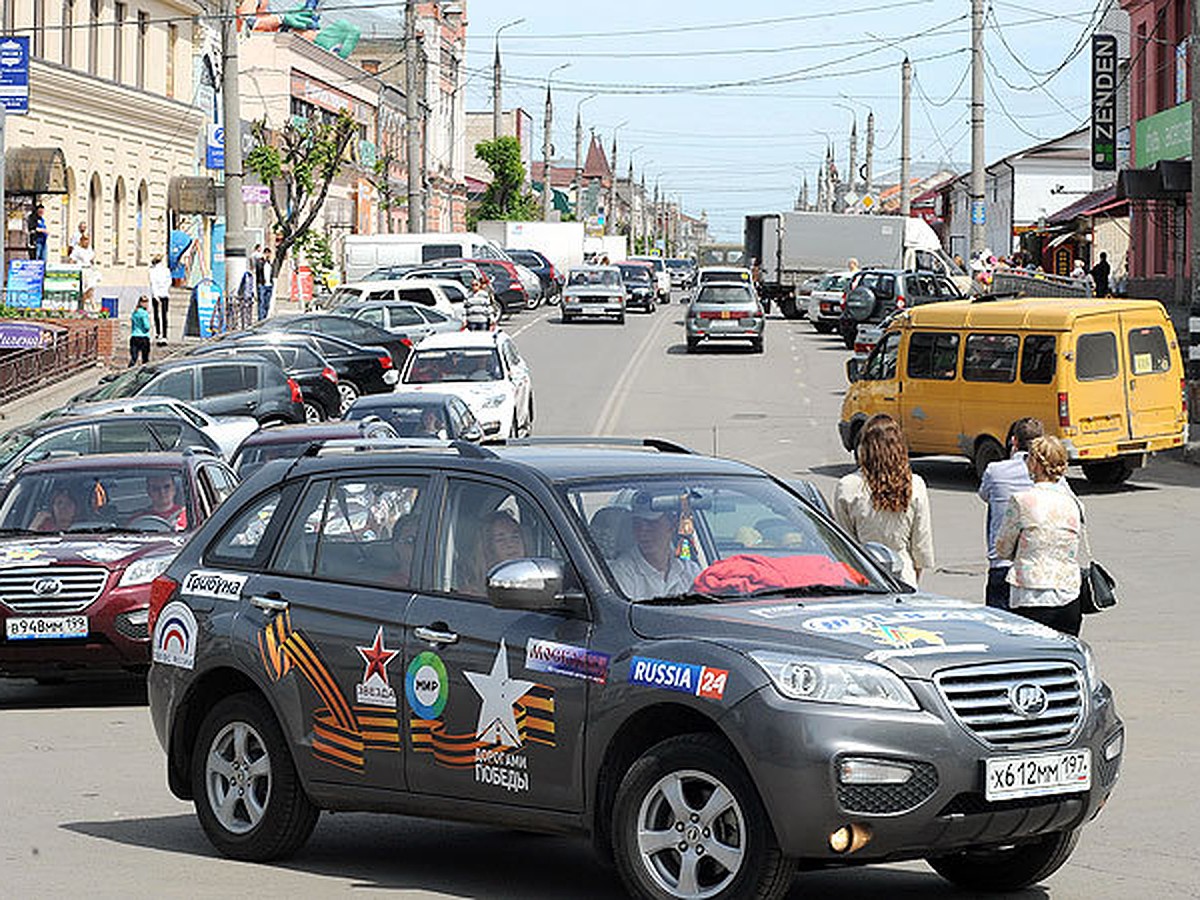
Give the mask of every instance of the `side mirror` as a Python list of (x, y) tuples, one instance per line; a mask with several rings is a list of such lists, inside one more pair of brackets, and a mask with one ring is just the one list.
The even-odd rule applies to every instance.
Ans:
[(463, 430), (460, 439), (470, 442), (475, 443), (482, 441), (484, 434), (482, 428), (477, 424), (472, 424)]
[(583, 594), (564, 594), (563, 587), (565, 572), (564, 566), (560, 561), (544, 558), (521, 558), (500, 563), (489, 572), (487, 578), (487, 595), (490, 603), (497, 608), (541, 612), (576, 612), (582, 608)]
[(860, 358), (852, 357), (846, 360), (846, 375), (849, 382), (854, 383), (861, 379), (862, 375)]
[(890, 547), (878, 542), (866, 542), (863, 547), (869, 557), (877, 564), (903, 583), (903, 563), (898, 553)]

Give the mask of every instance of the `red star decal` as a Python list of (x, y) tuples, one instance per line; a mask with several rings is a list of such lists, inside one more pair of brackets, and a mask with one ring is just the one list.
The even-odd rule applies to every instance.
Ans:
[(358, 652), (366, 663), (366, 669), (362, 679), (364, 683), (370, 680), (372, 674), (378, 674), (384, 684), (388, 684), (386, 665), (398, 654), (399, 650), (389, 650), (384, 647), (383, 629), (382, 625), (377, 631), (373, 644), (369, 646), (355, 646)]

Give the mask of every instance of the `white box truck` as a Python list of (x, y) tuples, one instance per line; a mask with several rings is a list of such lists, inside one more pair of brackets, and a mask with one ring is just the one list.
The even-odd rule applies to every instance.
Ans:
[(501, 248), (493, 241), (478, 234), (466, 232), (457, 233), (421, 232), (398, 234), (352, 234), (345, 237), (343, 245), (343, 272), (345, 282), (358, 281), (374, 269), (390, 266), (417, 265), (443, 258), (506, 259)]
[(937, 272), (952, 278), (964, 291), (970, 288), (970, 279), (945, 252), (932, 228), (922, 219), (911, 217), (804, 212), (781, 212), (746, 216), (745, 222), (745, 257), (749, 266), (756, 259), (759, 265), (760, 291), (764, 296), (776, 300), (786, 318), (797, 318), (802, 312), (796, 301), (798, 287), (814, 275), (845, 269), (850, 258), (856, 258), (861, 268), (918, 269)]
[(584, 262), (589, 264), (601, 262), (606, 256), (611, 264), (628, 258), (628, 238), (624, 235), (604, 235), (602, 236), (587, 236), (584, 241)]
[(558, 270), (565, 272), (571, 267), (582, 264), (584, 253), (584, 225), (579, 222), (555, 222), (483, 220), (475, 224), (478, 233), (506, 249), (524, 249), (537, 251), (549, 259)]

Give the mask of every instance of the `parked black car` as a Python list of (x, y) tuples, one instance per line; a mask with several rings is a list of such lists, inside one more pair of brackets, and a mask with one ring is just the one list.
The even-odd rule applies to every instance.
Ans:
[(400, 437), (423, 437), (446, 440), (464, 440), (477, 443), (484, 438), (483, 429), (465, 402), (456, 395), (408, 391), (360, 398), (344, 413), (344, 419), (353, 420), (375, 416), (389, 423)]
[(187, 401), (211, 415), (253, 415), (262, 425), (305, 422), (302, 390), (299, 384), (274, 363), (261, 359), (205, 359), (192, 357), (149, 364), (105, 378), (98, 386), (76, 395), (72, 401), (90, 401), (142, 395), (168, 396)]
[[(642, 900), (778, 900), (793, 889), (793, 871), (924, 859), (946, 879), (971, 891), (1013, 892), (1045, 879), (1068, 861), (1082, 830), (1103, 809), (1120, 777), (1125, 729), (1087, 644), (1007, 611), (922, 593), (899, 581), (900, 558), (883, 544), (861, 545), (782, 482), (746, 464), (698, 455), (653, 439), (636, 449), (534, 440), (492, 450), (460, 442), (434, 448), (316, 449), (299, 461), (270, 463), (244, 483), (155, 581), (150, 617), (154, 658), (147, 680), (150, 712), (174, 796), (193, 802), (200, 825), (219, 853), (260, 862), (285, 858), (306, 843), (322, 810), (393, 812), (588, 837), (614, 863), (628, 895)], [(189, 641), (170, 641), (181, 621)], [(322, 858), (337, 854), (327, 833)]]
[(527, 249), (506, 249), (505, 252), (513, 261), (531, 270), (537, 275), (542, 286), (543, 298), (549, 301), (560, 293), (565, 278), (564, 274), (559, 272), (550, 260), (539, 251)]
[(401, 338), (377, 326), (339, 314), (305, 314), (293, 316), (276, 316), (258, 323), (252, 331), (278, 331), (307, 332), (334, 337), (365, 347), (385, 347), (393, 358), (393, 364), (398, 371), (402, 369), (411, 349)]
[(364, 347), (332, 336), (301, 332), (268, 333), (244, 332), (230, 337), (221, 343), (247, 345), (300, 344), (314, 349), (334, 368), (338, 377), (339, 415), (361, 395), (391, 393), (400, 375), (392, 364), (391, 357), (383, 348)]
[(359, 438), (375, 440), (396, 438), (397, 434), (391, 426), (378, 417), (371, 416), (354, 421), (332, 422), (280, 427), (257, 432), (245, 439), (230, 464), (241, 479), (245, 479), (274, 459), (297, 459), (310, 448), (323, 442)]
[(7, 483), (20, 468), (30, 463), (60, 456), (148, 452), (200, 448), (221, 457), (221, 449), (215, 441), (192, 424), (167, 414), (128, 413), (105, 413), (94, 415), (73, 415), (39, 420), (7, 432), (0, 440), (0, 485)]
[(334, 366), (315, 349), (299, 341), (259, 343), (248, 339), (233, 346), (230, 341), (203, 345), (191, 351), (189, 355), (212, 356), (217, 354), (242, 358), (248, 353), (276, 363), (301, 386), (306, 422), (317, 422), (341, 416), (342, 399), (339, 390), (339, 376)]

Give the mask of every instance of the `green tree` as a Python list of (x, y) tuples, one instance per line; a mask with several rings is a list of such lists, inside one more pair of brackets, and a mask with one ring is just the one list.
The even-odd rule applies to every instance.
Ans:
[(366, 177), (379, 194), (379, 205), (385, 214), (385, 229), (387, 233), (393, 233), (393, 218), (391, 214), (392, 210), (404, 206), (407, 202), (407, 198), (395, 190), (395, 182), (391, 179), (390, 174), (394, 164), (399, 160), (388, 150), (377, 157), (371, 171)]
[(330, 185), (346, 164), (348, 148), (357, 131), (357, 124), (344, 108), (332, 121), (319, 121), (292, 119), (278, 132), (268, 132), (265, 119), (253, 123), (252, 130), (256, 145), (245, 158), (245, 167), (269, 187), (275, 220), (274, 227), (278, 237), (275, 247), (274, 269), (281, 272), (284, 261), (293, 249), (303, 249), (310, 244), (310, 228), (324, 206)]
[(494, 140), (477, 143), (475, 150), (476, 156), (487, 165), (492, 174), (492, 180), (479, 206), (467, 224), (472, 228), (480, 220), (530, 221), (538, 217), (537, 205), (531, 193), (523, 189), (526, 173), (521, 157), (521, 149), (517, 138), (502, 135)]

